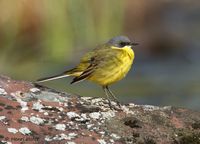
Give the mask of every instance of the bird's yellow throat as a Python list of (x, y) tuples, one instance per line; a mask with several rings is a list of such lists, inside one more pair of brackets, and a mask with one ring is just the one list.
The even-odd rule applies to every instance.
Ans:
[(132, 50), (131, 46), (125, 46), (121, 48), (113, 46), (111, 48), (113, 49), (120, 50), (127, 54), (130, 58), (130, 59), (134, 60), (135, 56), (133, 49)]

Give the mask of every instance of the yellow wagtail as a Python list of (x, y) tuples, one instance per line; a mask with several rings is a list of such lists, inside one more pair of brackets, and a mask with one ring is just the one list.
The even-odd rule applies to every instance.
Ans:
[(110, 98), (113, 98), (117, 103), (120, 106), (119, 102), (108, 86), (124, 78), (130, 69), (134, 59), (134, 52), (132, 49), (133, 46), (138, 44), (130, 41), (128, 37), (124, 36), (118, 36), (109, 40), (108, 42), (97, 47), (83, 56), (79, 64), (74, 68), (57, 75), (45, 78), (40, 79), (36, 82), (43, 82), (62, 78), (70, 76), (73, 76), (74, 78), (71, 84), (79, 82), (85, 80), (89, 80), (94, 82), (102, 86), (108, 100), (110, 108), (112, 109), (111, 105)]

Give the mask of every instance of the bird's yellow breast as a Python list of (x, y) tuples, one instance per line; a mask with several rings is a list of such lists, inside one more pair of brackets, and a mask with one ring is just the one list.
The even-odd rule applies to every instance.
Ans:
[(134, 53), (130, 46), (126, 46), (122, 48), (115, 47), (111, 47), (111, 52), (113, 53), (106, 61), (102, 61), (102, 63), (95, 71), (92, 75), (92, 76), (88, 78), (88, 79), (97, 83), (103, 86), (109, 85), (118, 81), (125, 77), (128, 72), (130, 69), (134, 59)]

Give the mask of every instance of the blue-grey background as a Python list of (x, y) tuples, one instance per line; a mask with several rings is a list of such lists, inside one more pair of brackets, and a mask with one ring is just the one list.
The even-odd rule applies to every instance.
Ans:
[[(62, 0), (58, 1), (50, 0), (24, 0), (14, 1), (0, 0), (0, 73), (10, 76), (15, 79), (33, 81), (39, 78), (56, 74), (72, 67), (78, 63), (81, 56), (86, 52), (92, 49), (97, 45), (107, 41), (111, 37), (119, 35), (124, 35), (141, 44), (134, 49), (136, 56), (133, 67), (125, 79), (110, 87), (122, 102), (133, 102), (139, 104), (168, 105), (179, 106), (193, 109), (200, 110), (200, 30), (200, 2), (196, 1), (182, 1), (164, 0), (160, 1), (152, 0), (147, 1), (145, 0), (103, 0), (99, 1), (89, 0)], [(77, 94), (84, 96), (104, 96), (102, 88), (89, 82), (84, 82), (73, 85), (70, 85), (71, 77), (66, 79), (43, 83), (46, 85), (55, 89)]]

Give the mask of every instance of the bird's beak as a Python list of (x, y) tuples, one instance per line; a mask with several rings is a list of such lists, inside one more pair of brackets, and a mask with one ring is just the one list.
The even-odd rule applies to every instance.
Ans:
[(133, 46), (139, 45), (139, 43), (136, 43), (134, 42), (130, 44)]

